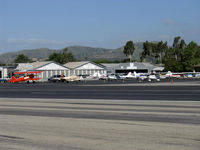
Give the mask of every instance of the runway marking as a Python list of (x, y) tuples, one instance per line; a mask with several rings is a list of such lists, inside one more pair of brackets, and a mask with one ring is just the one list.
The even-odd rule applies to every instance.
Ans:
[(133, 93), (135, 92), (131, 93), (125, 93), (127, 92), (123, 93), (125, 92), (121, 93), (114, 93), (108, 92), (110, 93), (106, 92), (108, 93), (103, 93), (95, 92), (95, 93), (91, 91), (92, 92), (84, 93), (77, 93), (79, 92), (74, 93), (70, 93), (66, 91), (66, 93), (62, 93), (54, 92), (56, 93), (50, 92), (31, 92), (31, 94), (35, 94), (46, 95), (46, 94), (51, 95), (66, 95), (71, 94), (86, 95), (93, 95), (97, 94), (110, 95), (110, 94), (115, 95), (144, 95), (142, 96), (147, 95), (151, 95), (149, 96), (158, 95), (168, 95), (166, 96), (172, 95), (176, 96), (177, 95), (185, 95), (192, 96), (190, 95), (200, 96), (200, 92), (199, 94), (193, 94), (195, 93), (191, 94), (180, 93), (174, 94), (176, 93), (172, 94), (171, 93), (169, 94), (170, 93), (162, 94), (157, 94), (141, 93)]
[[(100, 108), (96, 107), (92, 108), (88, 107), (79, 107), (81, 106), (77, 107), (63, 106), (46, 106), (30, 105), (0, 105), (0, 107), (18, 108), (37, 108), (54, 109), (61, 109), (66, 110), (64, 109), (77, 110), (97, 110), (95, 111), (99, 110), (112, 111), (122, 111), (139, 112), (160, 112), (177, 113), (193, 113), (200, 114), (200, 110), (194, 110), (194, 111), (183, 109), (185, 110), (170, 110), (172, 109), (168, 110), (166, 109), (160, 110), (156, 110), (155, 111), (155, 107), (151, 106), (148, 106), (148, 107), (144, 109), (128, 108), (124, 109), (126, 108)], [(152, 107), (153, 107), (154, 109), (148, 109)], [(185, 107), (180, 107), (183, 108)], [(113, 104), (112, 106), (114, 106)], [(139, 107), (138, 105), (137, 107)]]

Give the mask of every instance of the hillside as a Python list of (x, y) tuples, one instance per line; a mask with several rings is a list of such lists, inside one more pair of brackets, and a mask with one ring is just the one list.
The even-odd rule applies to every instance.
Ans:
[[(121, 60), (126, 58), (126, 57), (123, 53), (123, 47), (116, 49), (95, 48), (90, 47), (78, 46), (70, 46), (72, 47), (68, 47), (68, 51), (72, 53), (78, 61), (79, 60), (96, 60), (100, 59), (115, 60)], [(23, 54), (27, 56), (31, 59), (34, 58), (38, 58), (42, 60), (43, 60), (47, 59), (49, 55), (55, 52), (60, 52), (63, 50), (54, 50), (46, 48), (38, 48), (40, 49), (22, 50), (17, 52), (13, 52), (5, 53), (0, 55), (0, 63), (3, 63), (8, 64), (14, 61), (14, 60), (18, 54)], [(139, 56), (142, 51), (143, 51), (142, 47), (143, 47), (142, 43), (135, 43), (135, 47), (134, 58), (135, 60), (139, 60)]]

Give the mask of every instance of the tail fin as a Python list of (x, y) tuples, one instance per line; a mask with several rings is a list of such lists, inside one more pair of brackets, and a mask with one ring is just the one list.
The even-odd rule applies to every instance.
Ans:
[(131, 71), (130, 73), (129, 71), (127, 75), (128, 76), (132, 75)]
[(15, 81), (16, 79), (13, 75), (9, 81), (10, 83), (11, 81), (11, 83)]

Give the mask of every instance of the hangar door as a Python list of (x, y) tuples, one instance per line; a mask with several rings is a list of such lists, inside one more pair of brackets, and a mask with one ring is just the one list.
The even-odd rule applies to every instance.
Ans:
[(148, 70), (146, 69), (118, 69), (120, 70), (115, 70), (115, 73), (125, 73), (132, 72), (133, 74), (134, 71), (138, 73), (148, 73)]

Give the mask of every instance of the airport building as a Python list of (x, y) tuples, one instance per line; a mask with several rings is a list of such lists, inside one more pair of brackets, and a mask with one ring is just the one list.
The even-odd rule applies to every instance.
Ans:
[(164, 67), (158, 66), (152, 65), (154, 64), (146, 63), (137, 62), (133, 62), (131, 63), (102, 63), (106, 68), (107, 69), (107, 73), (119, 73), (119, 74), (123, 73), (134, 72), (134, 71), (138, 73), (147, 73), (156, 72), (160, 72), (164, 70)]
[(105, 74), (106, 74), (106, 67), (100, 64), (97, 64), (93, 62), (89, 61), (82, 61), (78, 62), (69, 62), (63, 65), (66, 67), (70, 69), (71, 70), (71, 74), (69, 75), (92, 75), (96, 73)]
[(52, 61), (45, 61), (43, 62), (24, 63), (19, 63), (15, 70), (16, 71), (21, 71), (19, 72), (28, 71), (41, 71), (43, 72), (39, 74), (39, 77), (43, 79), (41, 80), (46, 80), (54, 75), (58, 75), (63, 74), (66, 76), (69, 76), (70, 74), (70, 69), (60, 64), (56, 63)]
[(8, 68), (3, 66), (1, 66), (0, 69), (0, 78), (7, 78), (8, 74)]
[(12, 73), (13, 72), (15, 67), (13, 66), (0, 66), (0, 79), (9, 78), (11, 77)]
[[(60, 64), (52, 61), (46, 61), (42, 62), (24, 63), (19, 63), (15, 69), (14, 71), (26, 72), (27, 71), (41, 71), (43, 72), (37, 75), (45, 81), (46, 80), (54, 75), (59, 75), (64, 74), (65, 76), (78, 75), (92, 75), (96, 73), (104, 74), (111, 73), (125, 73), (137, 71), (135, 72), (140, 73), (144, 73), (159, 72), (164, 70), (164, 67), (161, 67), (153, 65), (149, 63), (141, 63), (137, 62), (131, 63), (109, 63), (97, 64), (93, 62), (89, 61), (71, 62), (69, 62), (63, 65)], [(6, 77), (8, 76), (8, 72), (4, 67), (0, 67), (0, 77)]]

